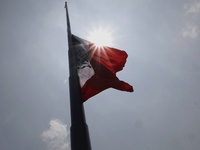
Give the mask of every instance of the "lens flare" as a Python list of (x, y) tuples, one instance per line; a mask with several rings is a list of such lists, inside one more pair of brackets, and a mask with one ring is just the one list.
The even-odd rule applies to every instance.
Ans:
[(99, 47), (108, 46), (112, 45), (112, 41), (113, 41), (111, 34), (111, 32), (108, 32), (105, 28), (105, 30), (101, 28), (97, 28), (99, 29), (94, 29), (93, 31), (89, 32), (89, 38), (88, 36), (89, 41), (93, 42), (95, 45), (95, 46)]

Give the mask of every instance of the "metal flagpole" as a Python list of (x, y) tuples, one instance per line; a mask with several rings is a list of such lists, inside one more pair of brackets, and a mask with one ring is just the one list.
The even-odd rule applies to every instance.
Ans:
[(76, 57), (75, 50), (73, 44), (71, 31), (69, 17), (67, 6), (67, 2), (65, 2), (66, 14), (67, 25), (68, 39), (68, 43), (69, 49), (68, 53), (69, 61), (69, 65), (70, 75), (69, 79), (70, 99), (71, 119), (70, 137), (71, 139), (71, 150), (91, 150), (91, 146), (90, 141), (88, 127), (86, 123), (84, 110), (82, 98), (80, 85), (76, 67)]

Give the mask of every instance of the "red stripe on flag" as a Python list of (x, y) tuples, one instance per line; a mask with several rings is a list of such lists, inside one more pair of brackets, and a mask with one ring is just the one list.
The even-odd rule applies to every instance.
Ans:
[(88, 80), (86, 82), (82, 88), (81, 91), (82, 91), (82, 95), (83, 101), (84, 101), (106, 89), (110, 88), (114, 88), (123, 91), (133, 92), (134, 91), (132, 86), (127, 83), (123, 81), (120, 81), (116, 76), (116, 72), (122, 70), (126, 62), (126, 59), (128, 56), (125, 51), (121, 51), (113, 48), (105, 47), (100, 48), (96, 48), (92, 45), (89, 46), (93, 46), (93, 48), (91, 51), (91, 58), (90, 62), (94, 70), (95, 74)]

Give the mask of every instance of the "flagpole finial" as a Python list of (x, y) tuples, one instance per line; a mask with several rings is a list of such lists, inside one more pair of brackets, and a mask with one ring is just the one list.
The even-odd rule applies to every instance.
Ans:
[(64, 8), (68, 7), (67, 6), (67, 2), (65, 2), (65, 7)]
[(66, 15), (67, 25), (68, 39), (69, 44), (69, 48), (73, 47), (72, 46), (71, 32), (71, 29), (70, 24), (68, 11), (67, 2), (65, 2)]

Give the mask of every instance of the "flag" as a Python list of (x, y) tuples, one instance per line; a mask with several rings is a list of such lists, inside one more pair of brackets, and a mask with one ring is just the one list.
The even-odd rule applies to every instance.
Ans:
[(93, 96), (108, 88), (112, 88), (123, 91), (132, 92), (134, 91), (132, 86), (125, 82), (118, 79), (115, 73), (121, 70), (122, 70), (125, 65), (128, 56), (126, 52), (117, 49), (104, 46), (101, 47), (95, 46), (95, 44), (80, 38), (74, 35), (72, 35), (72, 39), (73, 43), (76, 53), (77, 65), (76, 63), (77, 69), (77, 71), (79, 78), (81, 90), (83, 102), (84, 102)]

